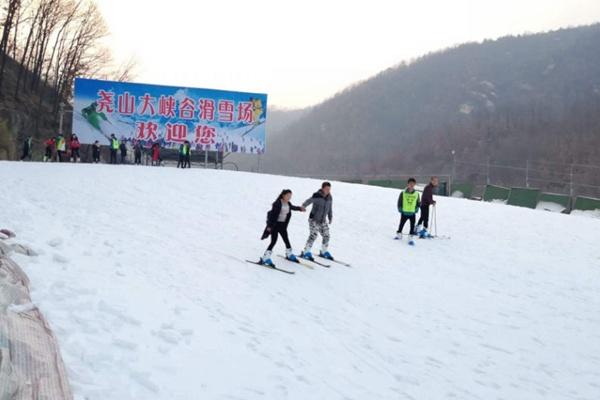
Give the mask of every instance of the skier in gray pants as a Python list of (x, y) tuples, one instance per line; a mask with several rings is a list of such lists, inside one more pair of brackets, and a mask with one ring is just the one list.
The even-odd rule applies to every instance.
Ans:
[(331, 254), (328, 250), (329, 241), (330, 237), (329, 232), (329, 225), (332, 221), (332, 206), (331, 183), (324, 181), (320, 190), (316, 192), (307, 200), (303, 203), (303, 207), (307, 207), (312, 204), (312, 207), (309, 218), (309, 222), (310, 234), (303, 252), (300, 257), (310, 260), (314, 260), (312, 253), (312, 247), (319, 234), (322, 236), (322, 247), (320, 252), (320, 256), (329, 259), (334, 260)]

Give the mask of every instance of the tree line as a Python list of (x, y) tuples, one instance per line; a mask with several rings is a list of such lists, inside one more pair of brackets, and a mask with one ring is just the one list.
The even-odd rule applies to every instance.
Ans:
[[(0, 95), (2, 99), (14, 98), (18, 102), (22, 97), (33, 95), (37, 100), (40, 111), (43, 102), (50, 106), (53, 113), (57, 113), (61, 103), (70, 101), (75, 77), (91, 77), (113, 79), (123, 81), (131, 78), (135, 63), (132, 59), (120, 65), (116, 64), (109, 49), (102, 45), (102, 39), (108, 35), (107, 26), (97, 4), (91, 0), (0, 0), (2, 36), (0, 42)], [(7, 69), (9, 63), (16, 63), (16, 72)]]

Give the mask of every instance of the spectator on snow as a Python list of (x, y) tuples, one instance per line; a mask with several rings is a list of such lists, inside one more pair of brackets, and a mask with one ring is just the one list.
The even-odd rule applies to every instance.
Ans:
[(98, 140), (96, 140), (92, 146), (92, 159), (93, 163), (99, 163), (100, 161), (100, 145)]
[(119, 148), (119, 142), (114, 133), (110, 136), (109, 142), (110, 140), (110, 164), (117, 164), (117, 152)]
[(56, 148), (58, 159), (59, 162), (63, 162), (65, 157), (66, 149), (66, 143), (65, 139), (62, 134), (59, 134), (56, 138)]
[(160, 146), (157, 142), (152, 145), (151, 153), (152, 161), (151, 165), (154, 166), (160, 166), (161, 162), (160, 153)]
[(135, 165), (141, 165), (142, 151), (142, 146), (140, 141), (136, 141), (134, 145), (134, 161)]
[(124, 141), (120, 143), (121, 160), (121, 164), (125, 164), (126, 163), (127, 153), (127, 146), (125, 142)]
[(51, 161), (53, 160), (53, 155), (55, 147), (55, 139), (53, 138), (49, 138), (45, 143), (45, 149), (44, 162)]
[(23, 153), (21, 159), (22, 162), (26, 159), (32, 160), (32, 138), (33, 137), (29, 136), (25, 139), (23, 146)]
[(73, 162), (79, 162), (80, 160), (80, 143), (76, 134), (73, 134), (69, 145), (71, 152), (71, 158)]

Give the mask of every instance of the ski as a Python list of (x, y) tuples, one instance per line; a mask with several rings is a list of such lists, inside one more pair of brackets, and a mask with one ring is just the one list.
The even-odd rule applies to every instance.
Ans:
[(273, 266), (266, 265), (262, 263), (254, 261), (248, 260), (246, 260), (246, 262), (264, 267), (270, 269), (275, 270), (288, 274), (295, 274), (295, 272)]
[(431, 239), (435, 239), (450, 240), (451, 238), (450, 236), (442, 235), (438, 235), (436, 236), (432, 236)]
[(308, 259), (298, 256), (297, 255), (298, 259), (316, 264), (317, 265), (326, 268), (330, 268), (331, 266), (332, 265), (325, 264), (317, 261), (313, 259)]
[(332, 259), (318, 255), (318, 257), (332, 262), (338, 264), (348, 267), (352, 267), (350, 266), (352, 265), (346, 262), (335, 259)]
[(297, 262), (290, 260), (286, 257), (282, 255), (279, 255), (277, 256), (291, 263), (299, 264), (305, 267), (310, 269), (314, 269), (315, 268), (311, 265), (303, 262), (299, 259)]

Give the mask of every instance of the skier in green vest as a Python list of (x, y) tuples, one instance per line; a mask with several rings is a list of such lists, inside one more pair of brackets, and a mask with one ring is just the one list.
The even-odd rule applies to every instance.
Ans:
[(415, 189), (416, 181), (414, 178), (410, 178), (407, 184), (407, 188), (400, 194), (397, 205), (401, 216), (401, 218), (396, 238), (398, 240), (402, 240), (402, 231), (407, 221), (410, 221), (410, 239), (409, 244), (414, 245), (412, 238), (415, 233), (416, 212), (418, 212), (420, 204), (420, 198), (419, 194)]
[(117, 153), (119, 149), (120, 145), (119, 141), (118, 140), (115, 136), (115, 134), (111, 134), (110, 139), (110, 163), (113, 164), (117, 164)]
[(190, 142), (186, 140), (184, 144), (185, 147), (184, 162), (183, 168), (191, 168), (191, 146)]
[(65, 161), (66, 146), (66, 142), (64, 137), (62, 134), (58, 134), (56, 138), (56, 149), (59, 163)]

